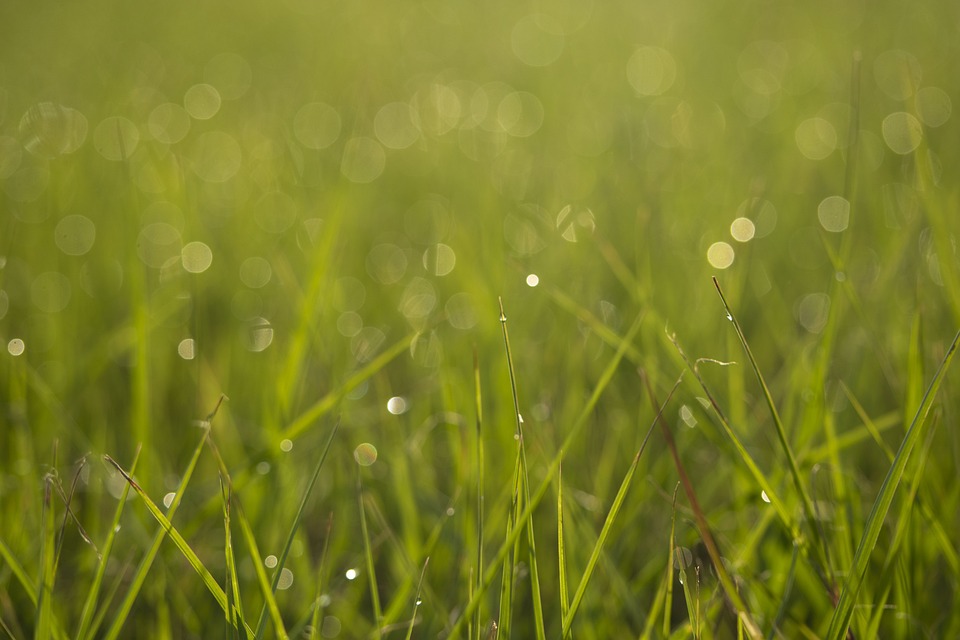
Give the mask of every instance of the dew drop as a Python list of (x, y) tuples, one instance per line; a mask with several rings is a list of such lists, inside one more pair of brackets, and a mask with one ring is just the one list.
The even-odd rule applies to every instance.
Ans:
[(168, 492), (163, 498), (163, 503), (166, 508), (170, 508), (174, 500), (176, 494), (173, 492)]

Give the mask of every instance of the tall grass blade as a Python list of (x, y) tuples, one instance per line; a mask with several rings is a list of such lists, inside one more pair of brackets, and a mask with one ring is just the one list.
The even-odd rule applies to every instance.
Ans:
[(557, 510), (558, 554), (558, 577), (560, 596), (560, 602), (561, 620), (565, 619), (570, 608), (569, 593), (567, 578), (564, 537), (563, 509), (562, 473), (562, 466), (558, 469)]
[(245, 626), (242, 610), (242, 604), (239, 592), (239, 582), (236, 569), (236, 564), (233, 547), (231, 528), (231, 513), (232, 491), (229, 482), (225, 482), (221, 474), (221, 494), (223, 502), (223, 510), (225, 541), (225, 565), (226, 573), (225, 590), (227, 597), (227, 622), (226, 637), (239, 638), (239, 629)]
[[(327, 439), (310, 480), (303, 494), (296, 514), (293, 520), (271, 582), (270, 593), (275, 593), (287, 558), (304, 514), (306, 505), (318, 479), (331, 446), (340, 426), (340, 420), (338, 417)], [(255, 636), (258, 640), (263, 637), (266, 624), (266, 611), (270, 599), (266, 599), (261, 610)], [(255, 564), (261, 561), (257, 559)]]
[(326, 577), (326, 564), (333, 519), (333, 514), (331, 513), (328, 518), (323, 549), (321, 553), (319, 565), (317, 572), (317, 588), (314, 607), (310, 625), (311, 631), (309, 635), (310, 638), (316, 637), (320, 632), (321, 616), (324, 608), (321, 604), (322, 600)]
[[(519, 402), (517, 381), (507, 327), (507, 320), (503, 306), (502, 299), (498, 299), (500, 311), (500, 320), (509, 374), (515, 417), (520, 457), (520, 474), (525, 503), (529, 501), (529, 479), (525, 445), (523, 433), (523, 421)], [(537, 564), (535, 537), (532, 519), (527, 519), (527, 530), (528, 553), (534, 616), (535, 632), (538, 640), (545, 640), (545, 629), (543, 616), (538, 564)]]
[[(227, 596), (216, 580), (170, 520), (162, 511), (149, 497), (146, 493), (123, 468), (108, 455), (104, 458), (117, 469), (143, 501), (148, 510), (161, 526), (162, 530), (167, 534), (199, 576), (207, 588), (214, 597), (228, 619), (233, 619), (234, 614), (229, 607)], [(252, 630), (246, 629), (248, 633), (252, 634)]]
[(673, 495), (672, 506), (671, 527), (669, 539), (669, 549), (667, 570), (665, 578), (665, 593), (664, 614), (662, 630), (662, 637), (666, 638), (669, 637), (672, 625), (671, 619), (674, 585), (673, 576), (675, 565), (675, 551), (676, 547), (675, 543), (676, 519), (676, 499), (680, 486), (679, 482), (675, 487)]
[(417, 587), (414, 608), (409, 624), (406, 636), (406, 640), (412, 640), (413, 630), (417, 620), (417, 612), (422, 602), (421, 591), (426, 570), (429, 563), (429, 556), (425, 561)]
[[(532, 515), (533, 510), (537, 507), (548, 489), (554, 475), (558, 470), (565, 453), (585, 426), (600, 398), (613, 378), (627, 350), (641, 327), (643, 316), (642, 311), (636, 318), (625, 336), (619, 341), (617, 351), (611, 358), (593, 389), (591, 395), (571, 427), (560, 450), (545, 470), (544, 479), (531, 497), (520, 516), (520, 522), (516, 526), (522, 526)], [(489, 567), (484, 573), (479, 587), (449, 632), (449, 637), (459, 637), (467, 623), (471, 619), (490, 585), (496, 577), (498, 569), (512, 548), (515, 541), (521, 533), (515, 529), (500, 547)]]
[(372, 546), (366, 518), (363, 490), (358, 466), (357, 497), (365, 562), (368, 575), (368, 579), (375, 626), (375, 637), (381, 638), (383, 634), (382, 627), (383, 616), (379, 596), (379, 586), (377, 578)]
[[(482, 404), (482, 393), (478, 353), (476, 344), (473, 346), (473, 364), (475, 399), (476, 423), (476, 536), (477, 545), (476, 554), (475, 583), (471, 583), (471, 590), (477, 592), (481, 590), (483, 568), (484, 524), (484, 447), (482, 425), (483, 421)], [(476, 640), (480, 640), (481, 630), (482, 610), (477, 606), (472, 623), (476, 633)]]
[[(256, 574), (257, 582), (264, 600), (263, 608), (268, 612), (270, 620), (274, 627), (275, 637), (282, 639), (287, 639), (288, 635), (282, 619), (272, 586), (264, 568), (263, 557), (258, 548), (254, 534), (237, 496), (235, 494), (236, 517)], [(262, 637), (262, 633), (265, 628), (265, 622), (263, 631), (258, 627), (258, 638)]]
[(53, 500), (52, 499), (54, 478), (51, 474), (44, 479), (43, 511), (42, 520), (41, 574), (38, 600), (37, 602), (35, 638), (45, 640), (52, 636), (52, 593), (55, 579), (56, 569), (55, 534), (56, 528), (54, 518)]
[(733, 325), (737, 336), (755, 374), (774, 423), (779, 441), (788, 461), (790, 474), (796, 489), (801, 499), (804, 512), (811, 534), (814, 539), (814, 547), (822, 570), (826, 572), (828, 564), (825, 557), (825, 546), (819, 535), (819, 531), (815, 524), (817, 520), (811, 499), (802, 478), (797, 460), (769, 388), (761, 372), (758, 364), (749, 346), (742, 328), (726, 300), (717, 278), (713, 276), (713, 282), (720, 297), (728, 318)]
[[(749, 612), (722, 560), (720, 552), (691, 482), (679, 455), (674, 438), (661, 412), (656, 416), (663, 434), (694, 515), (699, 532), (726, 596), (736, 611), (738, 618), (744, 625), (749, 636), (755, 640), (763, 637)], [(644, 375), (644, 381), (652, 403), (660, 407), (648, 378)]]
[(581, 604), (590, 580), (603, 551), (610, 532), (616, 520), (631, 485), (633, 476), (652, 433), (661, 418), (663, 410), (682, 381), (682, 375), (676, 382), (668, 395), (665, 403), (658, 408), (657, 413), (649, 428), (624, 477), (603, 524), (598, 539), (591, 552), (586, 567), (571, 601), (569, 609), (563, 618), (562, 625), (562, 638), (571, 636), (573, 620)]
[[(96, 607), (99, 594), (103, 579), (120, 524), (120, 520), (125, 506), (130, 488), (129, 483), (125, 483), (111, 522), (108, 531), (107, 536), (92, 583), (88, 591), (75, 637), (82, 640), (87, 637)], [(135, 473), (140, 454), (141, 448), (137, 447), (130, 470), (131, 476)]]
[[(155, 535), (132, 580), (118, 611), (114, 614), (113, 623), (104, 636), (105, 640), (117, 640), (123, 627), (162, 543), (170, 529), (161, 525)], [(202, 435), (185, 470), (170, 506), (164, 519), (169, 523), (176, 513), (197, 464), (209, 431), (209, 427), (204, 427)], [(128, 484), (138, 493), (142, 495), (142, 491), (130, 475), (123, 471), (119, 464), (110, 457), (105, 455), (104, 459), (113, 466), (126, 479)], [(145, 504), (153, 504), (148, 499), (144, 499)]]
[(890, 468), (884, 480), (867, 520), (864, 532), (856, 551), (850, 573), (843, 587), (826, 636), (827, 640), (840, 640), (847, 632), (852, 615), (854, 603), (866, 573), (870, 557), (874, 550), (892, 501), (903, 475), (912, 450), (922, 436), (926, 420), (944, 378), (960, 342), (960, 331), (958, 331), (928, 387)]

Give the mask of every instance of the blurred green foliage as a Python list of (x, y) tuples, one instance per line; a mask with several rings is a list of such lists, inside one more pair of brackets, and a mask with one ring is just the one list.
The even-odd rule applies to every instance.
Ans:
[[(745, 362), (709, 277), (718, 276), (776, 397), (816, 500), (832, 506), (826, 533), (855, 541), (890, 460), (869, 437), (841, 450), (825, 432), (852, 433), (863, 424), (842, 386), (866, 408), (894, 450), (960, 317), (957, 166), (960, 9), (950, 2), (522, 2), (293, 0), (189, 3), (42, 2), (0, 7), (0, 539), (38, 576), (44, 473), (70, 478), (77, 459), (88, 456), (72, 508), (91, 538), (101, 541), (123, 483), (99, 458), (105, 452), (124, 463), (144, 444), (138, 479), (157, 503), (175, 487), (200, 434), (194, 427), (225, 393), (229, 398), (212, 428), (265, 553), (277, 554), (316, 454), (338, 412), (343, 425), (289, 563), (297, 580), (280, 598), (291, 627), (310, 612), (328, 513), (332, 513), (328, 632), (357, 638), (375, 629), (368, 589), (342, 576), (364, 565), (355, 483), (362, 474), (385, 609), (400, 585), (416, 584), (429, 535), (442, 524), (424, 582), (421, 638), (441, 632), (467, 601), (476, 545), (473, 350), (478, 349), (485, 410), (487, 545), (501, 542), (514, 462), (513, 410), (495, 302), (502, 297), (509, 321), (533, 477), (537, 482), (616, 348), (599, 329), (622, 336), (639, 313), (645, 318), (634, 349), (595, 411), (594, 421), (564, 463), (569, 571), (578, 577), (633, 452), (654, 415), (634, 370), (641, 365), (664, 394), (683, 369), (665, 326), (692, 357)], [(689, 379), (666, 413), (719, 538), (755, 592), (751, 600), (769, 630), (792, 555), (792, 542), (773, 528), (742, 559), (737, 555), (766, 509)], [(579, 615), (578, 637), (625, 637), (643, 630), (666, 560), (675, 472), (661, 441), (654, 442)], [(957, 632), (958, 572), (942, 565), (918, 515), (884, 624), (889, 636)], [(749, 450), (800, 513), (769, 417), (749, 368), (703, 364), (703, 374)], [(209, 634), (222, 615), (171, 545), (134, 612), (138, 625), (165, 620), (172, 635)], [(215, 462), (204, 457), (186, 496), (179, 526), (216, 576), (223, 572), (223, 539)], [(921, 468), (942, 527), (958, 530), (956, 403), (948, 379), (932, 451)], [(61, 621), (71, 629), (97, 557), (68, 524), (54, 592)], [(832, 605), (808, 567), (786, 607), (784, 634), (824, 633)], [(143, 510), (129, 512), (107, 580), (123, 585), (124, 564), (136, 563), (155, 526)], [(33, 629), (32, 607), (9, 570), (0, 564), (0, 621), (26, 635)], [(549, 633), (560, 633), (555, 565), (541, 566)], [(542, 557), (554, 555), (556, 516), (545, 506), (536, 523)], [(519, 589), (514, 636), (528, 637), (529, 590)], [(678, 544), (697, 545), (692, 515), (679, 509)], [(238, 568), (259, 603), (249, 557)], [(838, 477), (857, 492), (838, 497)], [(493, 592), (483, 619), (496, 619)]]

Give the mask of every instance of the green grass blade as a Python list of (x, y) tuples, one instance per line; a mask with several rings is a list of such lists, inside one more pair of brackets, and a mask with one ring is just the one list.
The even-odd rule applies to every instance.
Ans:
[(379, 589), (373, 552), (373, 547), (367, 524), (362, 485), (360, 478), (360, 472), (358, 466), (357, 497), (361, 529), (361, 534), (364, 550), (364, 556), (367, 572), (374, 617), (375, 630), (374, 636), (381, 639), (383, 635), (382, 626), (383, 616), (380, 602)]
[(563, 507), (562, 474), (562, 464), (557, 475), (558, 482), (557, 495), (557, 521), (558, 543), (558, 577), (560, 596), (560, 602), (561, 620), (565, 619), (570, 608), (569, 595), (569, 588), (567, 582), (566, 562), (564, 540)]
[[(656, 416), (663, 434), (694, 515), (699, 532), (726, 596), (735, 609), (739, 620), (744, 624), (751, 638), (759, 639), (762, 635), (747, 608), (723, 562), (720, 552), (691, 482), (680, 457), (672, 434), (661, 412)], [(643, 376), (653, 406), (659, 406), (648, 378)]]
[[(303, 494), (296, 514), (289, 530), (284, 547), (278, 560), (271, 583), (271, 593), (275, 593), (288, 555), (303, 517), (306, 505), (315, 486), (331, 446), (340, 426), (340, 421), (338, 417), (327, 439), (311, 478)], [(266, 600), (260, 613), (255, 637), (259, 640), (264, 634), (266, 623), (266, 610), (270, 600)]]
[[(169, 529), (161, 525), (154, 537), (132, 580), (118, 611), (115, 613), (112, 624), (104, 636), (105, 640), (115, 640), (119, 635), (123, 627), (162, 543)], [(167, 520), (172, 519), (178, 510), (180, 503), (194, 471), (208, 434), (209, 428), (204, 426), (202, 435), (186, 468), (170, 506), (167, 511)], [(119, 464), (105, 454), (104, 459), (116, 468), (127, 480), (129, 485), (136, 491), (139, 487), (133, 481), (132, 477), (123, 472)], [(148, 499), (145, 503), (153, 504)]]
[[(513, 402), (520, 455), (520, 473), (524, 496), (524, 503), (529, 502), (529, 479), (525, 445), (523, 433), (523, 420), (521, 415), (515, 369), (507, 327), (507, 321), (503, 307), (502, 299), (499, 299), (500, 319), (509, 374)], [(537, 640), (545, 640), (545, 630), (542, 607), (541, 591), (536, 551), (535, 537), (532, 519), (527, 519), (528, 554), (533, 606), (535, 630)]]
[[(120, 524), (120, 520), (126, 504), (130, 487), (129, 483), (125, 483), (111, 522), (104, 547), (100, 557), (96, 571), (85, 601), (75, 637), (79, 639), (86, 638), (92, 623), (103, 579)], [(135, 473), (140, 454), (142, 448), (138, 447), (135, 453), (130, 471), (131, 475)]]
[(571, 634), (573, 620), (581, 604), (590, 580), (603, 551), (610, 532), (616, 520), (631, 485), (633, 476), (652, 433), (662, 416), (662, 412), (671, 399), (682, 380), (682, 375), (676, 382), (668, 395), (665, 404), (659, 407), (655, 418), (646, 432), (645, 436), (624, 477), (603, 524), (598, 539), (591, 552), (585, 569), (577, 588), (571, 601), (569, 609), (562, 619), (562, 637), (566, 638)]
[(840, 640), (847, 632), (852, 615), (854, 603), (864, 578), (871, 555), (875, 547), (895, 493), (903, 475), (912, 450), (921, 437), (926, 420), (944, 378), (960, 342), (960, 331), (955, 336), (938, 369), (930, 383), (881, 487), (865, 526), (865, 530), (857, 549), (849, 576), (844, 585), (826, 636), (828, 640)]
[(421, 591), (426, 570), (429, 563), (429, 556), (425, 561), (417, 587), (414, 608), (409, 624), (406, 636), (406, 640), (411, 640), (413, 635), (413, 631), (417, 618), (417, 612), (422, 602), (421, 595)]
[(52, 497), (54, 478), (48, 474), (44, 481), (44, 487), (42, 524), (41, 571), (39, 594), (36, 609), (37, 619), (34, 638), (44, 640), (52, 636), (52, 594), (56, 571), (55, 533), (56, 529)]
[(236, 569), (236, 563), (233, 546), (231, 528), (231, 514), (232, 492), (229, 482), (225, 482), (221, 474), (221, 493), (223, 504), (224, 534), (225, 538), (224, 543), (226, 579), (227, 609), (230, 612), (227, 617), (226, 637), (239, 638), (239, 629), (245, 626), (239, 589), (239, 581)]
[(664, 616), (662, 630), (662, 637), (666, 638), (669, 637), (672, 625), (671, 617), (674, 585), (673, 579), (675, 552), (676, 498), (680, 487), (679, 482), (675, 487), (673, 495), (672, 506), (671, 527), (669, 539), (669, 549), (667, 570), (665, 580), (666, 581), (664, 611)]
[(769, 388), (762, 374), (739, 322), (727, 303), (717, 278), (713, 276), (713, 282), (720, 297), (728, 318), (733, 325), (742, 347), (757, 378), (767, 405), (774, 423), (779, 441), (788, 461), (790, 474), (796, 489), (801, 499), (805, 515), (811, 534), (814, 539), (815, 552), (820, 562), (821, 566), (825, 571), (827, 564), (824, 556), (826, 547), (820, 538), (819, 531), (815, 524), (817, 520), (811, 499), (802, 478), (797, 460)]
[[(613, 378), (627, 350), (641, 327), (643, 316), (642, 311), (636, 318), (625, 336), (619, 341), (616, 353), (612, 356), (595, 386), (590, 397), (571, 427), (560, 450), (545, 470), (544, 479), (532, 495), (529, 502), (525, 507), (516, 526), (522, 526), (532, 515), (533, 510), (537, 507), (548, 489), (554, 475), (558, 470), (565, 452), (580, 433), (592, 414), (601, 396)], [(450, 631), (449, 637), (459, 637), (468, 621), (474, 614), (484, 595), (497, 574), (498, 570), (520, 533), (515, 529), (500, 547), (489, 567), (484, 573), (479, 588), (468, 603)]]
[[(478, 352), (475, 344), (473, 350), (474, 385), (475, 395), (476, 425), (476, 541), (477, 546), (476, 553), (475, 583), (471, 584), (471, 589), (479, 592), (482, 586), (484, 533), (484, 447), (482, 425), (483, 421), (482, 404), (482, 393)], [(477, 607), (474, 616), (473, 623), (476, 635), (476, 640), (480, 640), (482, 613), (481, 608)]]
[(311, 631), (309, 637), (314, 638), (320, 633), (321, 615), (324, 607), (320, 605), (326, 577), (325, 573), (327, 557), (329, 547), (330, 535), (332, 530), (333, 514), (331, 513), (328, 519), (323, 549), (321, 553), (320, 560), (317, 572), (317, 588), (316, 592), (315, 603), (310, 625)]
[[(233, 614), (228, 604), (228, 597), (216, 580), (170, 520), (125, 470), (109, 456), (105, 456), (106, 460), (119, 471), (142, 500), (150, 513), (181, 552), (187, 561), (192, 566), (215, 599), (228, 619), (232, 619)], [(247, 632), (252, 634), (252, 630), (247, 628)], [(200, 447), (202, 451), (202, 441)]]
[(259, 587), (264, 600), (264, 609), (268, 612), (270, 620), (274, 627), (274, 631), (277, 638), (286, 639), (288, 636), (274, 594), (274, 590), (271, 585), (263, 565), (263, 557), (260, 552), (253, 532), (238, 497), (234, 495), (236, 511), (236, 518), (252, 561)]

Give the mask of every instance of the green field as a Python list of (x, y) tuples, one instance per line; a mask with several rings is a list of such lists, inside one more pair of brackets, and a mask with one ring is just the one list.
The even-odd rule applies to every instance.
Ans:
[(23, 638), (831, 638), (960, 638), (960, 388), (949, 368), (960, 323), (960, 129), (951, 104), (960, 100), (960, 9), (952, 2), (597, 1), (520, 2), (292, 0), (155, 3), (8, 1), (0, 15), (0, 637)]

